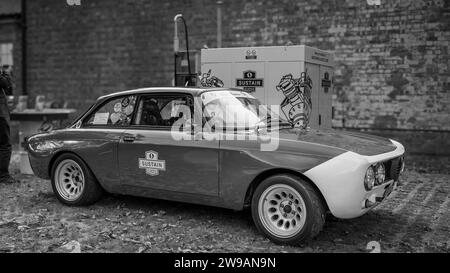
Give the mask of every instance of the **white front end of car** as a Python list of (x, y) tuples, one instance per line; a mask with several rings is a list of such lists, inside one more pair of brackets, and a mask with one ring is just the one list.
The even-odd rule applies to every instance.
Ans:
[[(305, 172), (304, 175), (311, 179), (319, 189), (324, 197), (331, 213), (336, 217), (345, 219), (354, 218), (362, 215), (373, 208), (384, 200), (396, 186), (397, 180), (387, 177), (386, 181), (379, 173), (380, 183), (377, 183), (375, 178), (375, 183), (370, 183), (372, 179), (369, 172), (369, 180), (366, 176), (368, 172), (371, 168), (377, 168), (382, 162), (401, 157), (405, 151), (403, 145), (398, 142), (391, 140), (396, 147), (394, 151), (382, 154), (371, 156), (365, 156), (352, 152), (346, 152), (323, 163)], [(403, 161), (401, 161), (401, 168), (403, 169)], [(374, 176), (378, 176), (375, 169)]]

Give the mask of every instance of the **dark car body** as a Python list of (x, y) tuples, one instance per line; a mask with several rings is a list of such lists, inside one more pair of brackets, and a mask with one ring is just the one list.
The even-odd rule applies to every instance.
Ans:
[[(335, 200), (331, 191), (340, 181), (331, 178), (326, 181), (319, 181), (314, 171), (334, 160), (341, 158), (353, 163), (345, 168), (345, 176), (355, 175), (355, 181), (361, 181), (365, 175), (359, 171), (376, 161), (388, 161), (403, 155), (404, 149), (400, 144), (384, 138), (360, 134), (338, 132), (334, 130), (310, 130), (306, 133), (293, 128), (279, 128), (278, 133), (279, 146), (276, 151), (262, 151), (260, 147), (261, 141), (257, 138), (253, 140), (207, 140), (200, 135), (193, 140), (174, 140), (168, 128), (154, 128), (147, 126), (84, 126), (83, 122), (90, 114), (110, 100), (131, 95), (138, 97), (148, 94), (180, 94), (199, 98), (204, 92), (219, 91), (223, 89), (179, 88), (147, 88), (116, 93), (99, 98), (94, 105), (68, 128), (36, 135), (28, 139), (28, 147), (30, 162), (36, 175), (45, 179), (50, 179), (52, 164), (59, 155), (66, 153), (76, 154), (87, 164), (100, 184), (107, 192), (164, 199), (216, 206), (239, 210), (247, 204), (252, 188), (269, 175), (282, 172), (297, 174), (312, 182), (321, 193), (332, 213), (339, 217), (350, 218), (363, 214), (368, 210), (359, 207), (348, 213), (340, 212), (349, 200)], [(343, 199), (355, 195), (355, 205), (365, 194), (358, 185), (352, 191), (338, 196)], [(150, 175), (142, 165), (150, 158), (156, 161), (157, 174)], [(201, 109), (201, 105), (195, 104), (195, 107)]]

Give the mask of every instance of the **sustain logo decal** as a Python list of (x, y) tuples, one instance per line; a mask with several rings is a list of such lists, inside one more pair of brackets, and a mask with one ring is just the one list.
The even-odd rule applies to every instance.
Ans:
[(311, 96), (312, 86), (312, 79), (303, 71), (300, 78), (296, 79), (290, 74), (283, 76), (279, 83), (276, 87), (279, 92), (282, 92), (285, 97), (280, 106), (282, 111), (289, 122), (298, 128), (306, 129), (308, 127), (312, 106)]
[(152, 151), (149, 151), (145, 152), (145, 158), (139, 158), (139, 167), (140, 169), (144, 169), (146, 170), (146, 174), (153, 176), (159, 175), (159, 171), (165, 171), (166, 167), (165, 160), (159, 160), (158, 152)]
[(324, 74), (324, 78), (322, 80), (322, 87), (324, 88), (324, 92), (326, 93), (328, 92), (330, 87), (331, 87), (331, 82), (330, 77), (328, 72), (325, 72)]
[(256, 72), (254, 71), (249, 70), (243, 72), (243, 78), (241, 79), (236, 79), (236, 85), (237, 87), (241, 87), (247, 92), (255, 92), (257, 87), (263, 87), (263, 83), (264, 83), (263, 79), (257, 79), (256, 76)]

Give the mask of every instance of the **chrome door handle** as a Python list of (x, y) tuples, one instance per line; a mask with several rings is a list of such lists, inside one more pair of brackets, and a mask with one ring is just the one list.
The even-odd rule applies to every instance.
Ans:
[(134, 135), (126, 135), (124, 136), (123, 137), (123, 141), (126, 142), (134, 142), (136, 138)]

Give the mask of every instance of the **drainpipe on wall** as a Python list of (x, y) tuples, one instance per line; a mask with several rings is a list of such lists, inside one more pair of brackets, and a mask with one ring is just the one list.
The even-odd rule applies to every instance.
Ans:
[(217, 1), (217, 48), (221, 48), (222, 46), (222, 6), (223, 2), (221, 1)]
[(21, 0), (21, 14), (22, 20), (21, 27), (22, 31), (21, 40), (22, 61), (21, 63), (22, 67), (21, 71), (22, 75), (22, 93), (23, 95), (27, 95), (27, 51), (27, 38), (26, 34), (27, 32), (26, 13), (27, 9), (26, 8), (26, 0)]
[(179, 52), (179, 45), (178, 30), (177, 23), (178, 19), (182, 17), (182, 14), (177, 14), (174, 18), (174, 51), (175, 53)]
[(186, 49), (186, 58), (188, 69), (189, 81), (185, 83), (185, 86), (187, 86), (192, 82), (191, 78), (192, 74), (191, 69), (191, 64), (189, 48), (189, 43), (188, 30), (186, 22), (182, 14), (177, 14), (174, 18), (174, 52), (175, 56), (174, 57), (175, 62), (174, 71), (175, 75), (175, 80), (174, 82), (176, 86), (177, 84), (177, 79), (176, 81), (177, 72), (176, 74), (177, 69), (176, 58), (179, 51), (179, 45), (178, 30), (177, 25), (179, 18), (183, 22), (185, 35)]

